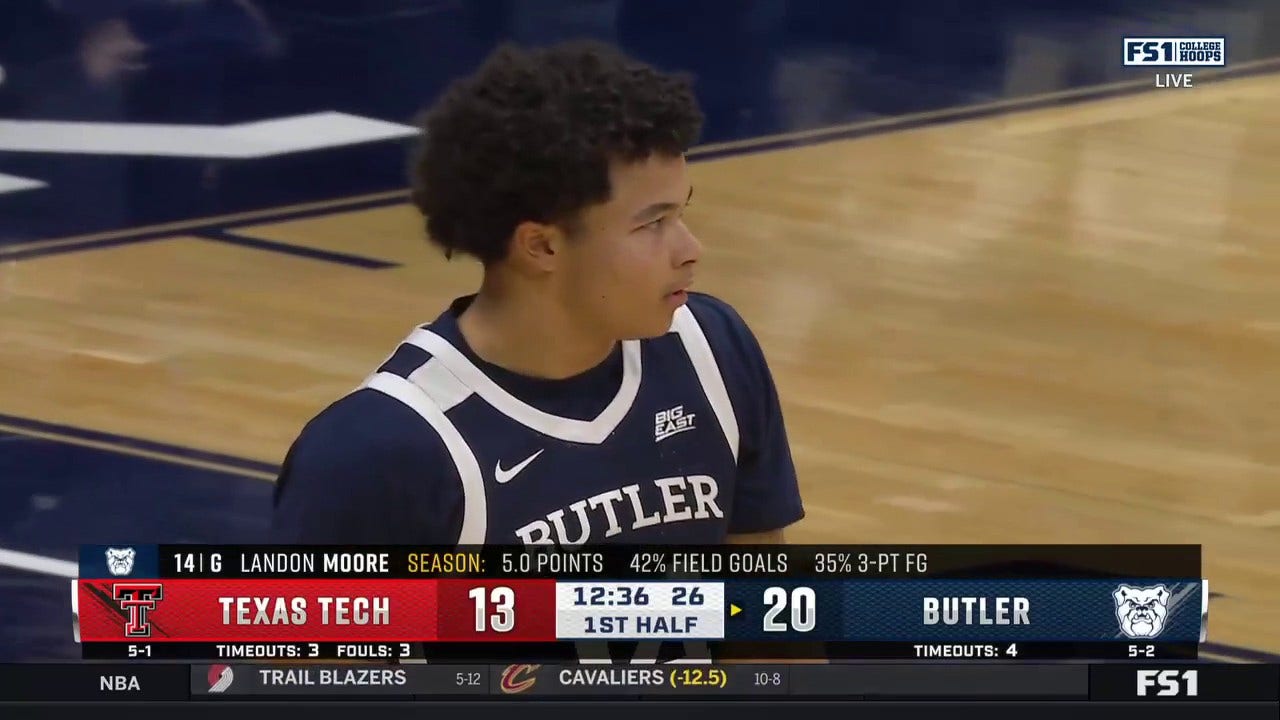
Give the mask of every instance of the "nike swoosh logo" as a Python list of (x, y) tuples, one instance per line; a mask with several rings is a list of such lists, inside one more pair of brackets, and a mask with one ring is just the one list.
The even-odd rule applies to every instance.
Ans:
[(495, 468), (495, 479), (498, 484), (505, 484), (509, 482), (535, 460), (545, 449), (541, 449), (507, 471), (503, 469), (501, 461), (498, 462)]

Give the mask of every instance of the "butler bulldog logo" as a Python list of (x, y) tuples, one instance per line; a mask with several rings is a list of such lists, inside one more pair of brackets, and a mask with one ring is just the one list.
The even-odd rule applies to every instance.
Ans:
[(108, 569), (111, 574), (117, 576), (125, 576), (130, 574), (133, 569), (136, 555), (136, 551), (131, 548), (108, 548), (105, 553), (106, 560)]
[(1170, 597), (1170, 590), (1164, 585), (1149, 587), (1135, 587), (1121, 584), (1113, 593), (1121, 632), (1129, 638), (1153, 638), (1159, 635), (1164, 629)]

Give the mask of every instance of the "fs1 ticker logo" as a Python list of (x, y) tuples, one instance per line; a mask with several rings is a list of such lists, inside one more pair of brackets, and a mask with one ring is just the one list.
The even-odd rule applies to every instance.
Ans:
[(156, 608), (158, 602), (163, 599), (163, 585), (159, 583), (137, 582), (121, 582), (112, 584), (112, 596), (116, 603), (129, 615), (124, 627), (124, 635), (128, 638), (150, 638), (152, 631), (152, 626), (148, 619), (148, 613)]
[(1225, 66), (1226, 54), (1226, 40), (1222, 37), (1173, 38), (1169, 37), (1125, 37), (1123, 41), (1123, 65), (1128, 66), (1151, 67), (1161, 66), (1180, 67), (1202, 67)]
[(1146, 697), (1152, 694), (1151, 690), (1155, 690), (1154, 695), (1158, 697), (1198, 697), (1198, 671), (1194, 669), (1183, 670), (1171, 669), (1152, 670), (1140, 669), (1137, 673), (1136, 695), (1140, 697)]

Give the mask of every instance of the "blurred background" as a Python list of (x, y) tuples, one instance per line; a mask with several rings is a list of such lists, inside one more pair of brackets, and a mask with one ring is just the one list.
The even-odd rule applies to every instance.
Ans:
[[(1215, 607), (1211, 653), (1234, 660), (1276, 660), (1280, 649), (1280, 403), (1275, 198), (1280, 187), (1280, 6), (1269, 0), (966, 0), (111, 0), (8, 0), (0, 6), (0, 661), (74, 659), (67, 588), (79, 543), (252, 541), (264, 529), (274, 471), (301, 423), (356, 384), (414, 324), (429, 320), (477, 278), (475, 267), (437, 258), (404, 196), (415, 115), (501, 41), (540, 44), (589, 36), (664, 68), (691, 72), (708, 121), (694, 172), (699, 196), (689, 218), (708, 248), (701, 288), (734, 302), (757, 331), (778, 376), (810, 515), (793, 536), (809, 542), (1204, 542)], [(1227, 67), (1193, 71), (1194, 89), (1156, 90), (1153, 69), (1122, 66), (1124, 36), (1227, 36)]]

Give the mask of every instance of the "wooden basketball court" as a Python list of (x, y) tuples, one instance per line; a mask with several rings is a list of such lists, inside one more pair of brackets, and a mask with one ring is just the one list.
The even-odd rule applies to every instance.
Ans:
[[(1280, 237), (1274, 200), (1280, 196), (1280, 77), (1259, 77), (702, 161), (694, 165), (695, 201), (688, 219), (706, 247), (697, 288), (733, 302), (758, 333), (776, 373), (809, 512), (793, 541), (855, 543), (1202, 543), (1214, 602), (1209, 626), (1212, 641), (1280, 653)], [(254, 250), (173, 227), (169, 236), (0, 264), (0, 390), (6, 413), (276, 464), (306, 418), (356, 385), (412, 327), (433, 318), (450, 299), (475, 287), (477, 267), (437, 257), (407, 204), (258, 223), (254, 214), (222, 221), (234, 236), (372, 258), (396, 265), (373, 270)], [(269, 482), (267, 471), (234, 470)]]

